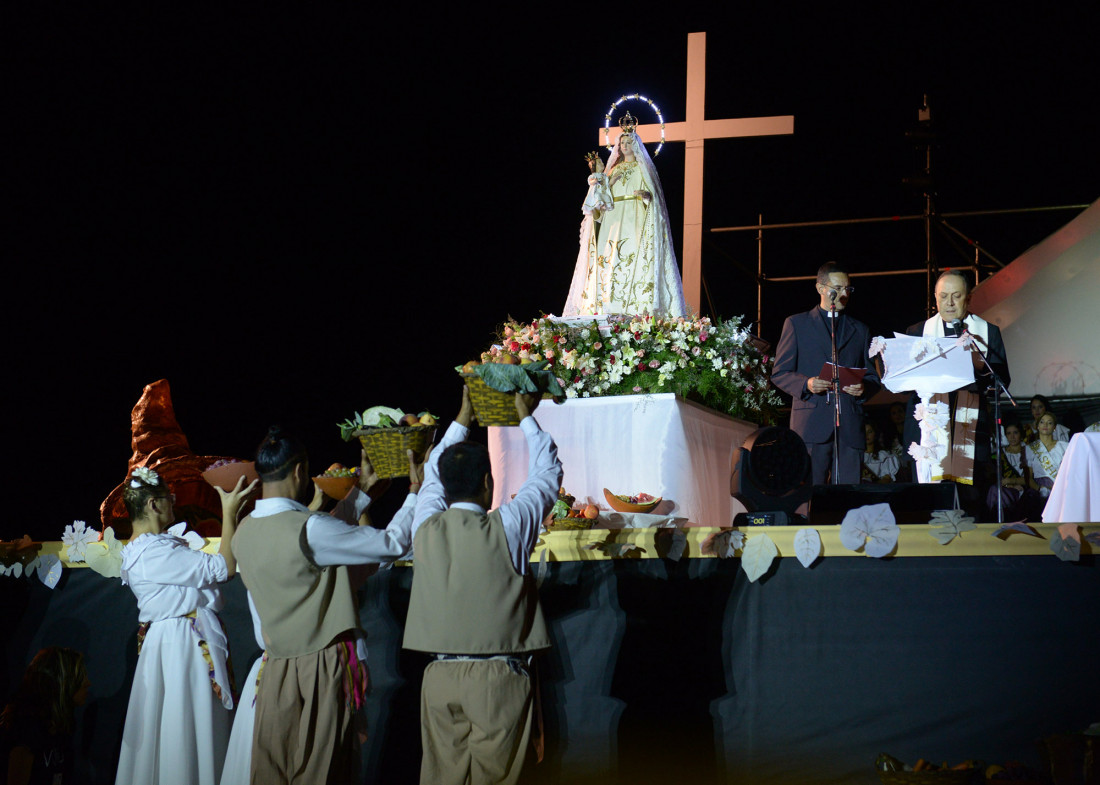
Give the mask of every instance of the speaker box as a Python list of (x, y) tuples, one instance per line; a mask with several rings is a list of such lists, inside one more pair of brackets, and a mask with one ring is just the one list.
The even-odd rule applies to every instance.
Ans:
[(888, 503), (898, 524), (926, 524), (935, 510), (949, 510), (958, 508), (956, 486), (951, 482), (925, 484), (915, 483), (829, 485), (814, 485), (808, 512), (808, 519), (811, 526), (839, 525), (848, 511), (854, 508), (873, 504)]

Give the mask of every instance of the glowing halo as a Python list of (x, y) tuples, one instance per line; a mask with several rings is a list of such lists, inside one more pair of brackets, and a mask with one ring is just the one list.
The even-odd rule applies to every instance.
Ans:
[(646, 102), (656, 114), (660, 127), (660, 134), (661, 140), (653, 155), (654, 157), (659, 154), (665, 142), (665, 124), (662, 113), (657, 105), (650, 99), (638, 93), (622, 95), (618, 100), (611, 104), (608, 111), (605, 115), (605, 143), (608, 150), (612, 150), (614, 146), (610, 141), (610, 125), (614, 110), (623, 103), (629, 100), (637, 100)]

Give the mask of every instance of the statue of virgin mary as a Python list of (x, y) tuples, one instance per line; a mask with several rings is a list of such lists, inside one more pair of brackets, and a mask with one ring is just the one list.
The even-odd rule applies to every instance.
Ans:
[(589, 155), (589, 190), (583, 205), (579, 253), (563, 316), (610, 314), (648, 314), (658, 316), (684, 316), (687, 312), (680, 273), (674, 251), (663, 190), (651, 158), (634, 132), (636, 121), (628, 113), (620, 122), (622, 131), (607, 161), (606, 170), (595, 154)]

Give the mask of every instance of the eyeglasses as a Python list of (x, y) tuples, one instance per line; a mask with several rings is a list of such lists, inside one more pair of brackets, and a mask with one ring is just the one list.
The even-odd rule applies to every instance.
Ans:
[(822, 285), (823, 289), (837, 292), (839, 294), (845, 293), (851, 295), (855, 290), (855, 286), (833, 287), (835, 286)]

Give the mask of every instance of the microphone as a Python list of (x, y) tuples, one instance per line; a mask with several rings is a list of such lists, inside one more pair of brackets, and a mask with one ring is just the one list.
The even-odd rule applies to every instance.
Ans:
[(829, 290), (828, 298), (831, 303), (836, 301), (837, 297), (837, 292), (834, 288)]
[(951, 323), (952, 328), (954, 329), (957, 335), (962, 335), (963, 333), (967, 329), (965, 323), (960, 319), (955, 318)]

